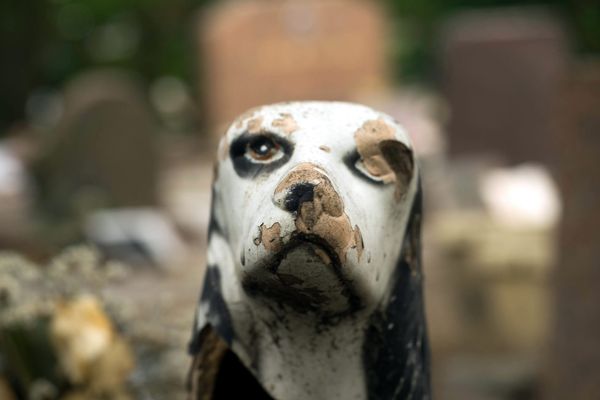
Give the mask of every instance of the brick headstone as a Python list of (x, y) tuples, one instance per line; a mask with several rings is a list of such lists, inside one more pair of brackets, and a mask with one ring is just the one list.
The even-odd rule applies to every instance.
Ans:
[(156, 142), (156, 126), (139, 88), (129, 76), (112, 71), (89, 72), (73, 81), (65, 89), (64, 116), (46, 146), (43, 158), (37, 167), (43, 205), (56, 216), (67, 215), (96, 208), (153, 206), (157, 204), (157, 184), (158, 160)]
[(449, 132), (449, 150), (453, 156), (486, 153), (499, 155), (511, 164), (528, 161), (551, 162), (553, 155), (548, 142), (556, 126), (554, 110), (560, 87), (566, 73), (568, 61), (568, 45), (560, 23), (542, 10), (530, 9), (509, 9), (490, 11), (473, 11), (455, 16), (442, 31), (442, 66), (444, 90), (449, 102), (451, 113)]
[(379, 90), (385, 85), (385, 26), (381, 11), (374, 2), (355, 0), (310, 0), (304, 1), (284, 0), (280, 1), (248, 0), (220, 3), (206, 12), (200, 22), (200, 36), (204, 100), (211, 123), (217, 125), (228, 121), (240, 113), (254, 106), (281, 101), (302, 100), (354, 100), (361, 94)]
[(564, 94), (560, 109), (563, 119), (556, 150), (559, 155), (559, 162), (556, 166), (563, 199), (563, 218), (560, 230), (560, 257), (553, 279), (556, 308), (555, 323), (552, 330), (552, 340), (548, 346), (551, 362), (546, 364), (547, 378), (543, 398), (548, 400), (565, 399), (584, 400), (598, 397), (600, 390), (600, 250), (599, 242), (600, 214), (600, 62), (596, 61), (576, 69), (571, 82)]

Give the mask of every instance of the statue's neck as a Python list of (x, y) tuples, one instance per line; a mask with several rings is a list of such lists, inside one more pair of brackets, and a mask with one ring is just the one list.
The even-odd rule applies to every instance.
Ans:
[(359, 315), (346, 317), (335, 323), (319, 323), (318, 316), (268, 310), (262, 308), (254, 309), (255, 319), (255, 350), (258, 357), (255, 368), (262, 385), (277, 399), (299, 400), (304, 399), (366, 399), (366, 384), (363, 363), (363, 344), (366, 327), (366, 318), (359, 319)]

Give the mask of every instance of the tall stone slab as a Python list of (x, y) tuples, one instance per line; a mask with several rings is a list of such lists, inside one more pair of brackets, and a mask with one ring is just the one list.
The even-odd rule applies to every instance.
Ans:
[(556, 126), (554, 109), (559, 95), (560, 86), (565, 77), (568, 61), (568, 46), (566, 37), (559, 22), (541, 9), (513, 8), (487, 11), (473, 11), (460, 14), (451, 19), (442, 31), (441, 60), (444, 90), (449, 102), (451, 117), (449, 128), (449, 149), (452, 156), (486, 153), (502, 156), (508, 163), (518, 163), (527, 161), (552, 162), (553, 154), (549, 143)]
[(560, 230), (560, 255), (553, 279), (556, 312), (551, 341), (548, 347), (550, 359), (546, 366), (546, 379), (543, 398), (548, 400), (569, 399), (580, 400), (596, 398), (600, 392), (600, 249), (599, 243), (600, 211), (600, 60), (576, 68), (562, 100), (560, 110), (563, 118), (556, 148), (559, 155), (559, 162), (556, 166), (563, 199), (563, 218)]
[(64, 113), (58, 127), (45, 144), (42, 158), (37, 167), (40, 201), (52, 217), (67, 218), (98, 208), (112, 208), (153, 206), (157, 204), (157, 192), (158, 158), (156, 142), (157, 127), (146, 103), (141, 90), (129, 76), (121, 72), (101, 70), (87, 73), (73, 80), (65, 89), (64, 102)]
[(212, 126), (226, 122), (238, 114), (254, 106), (276, 102), (298, 100), (354, 100), (361, 94), (381, 89), (385, 84), (385, 26), (381, 11), (374, 2), (355, 0), (285, 0), (279, 1), (248, 0), (221, 2), (204, 13), (199, 24), (202, 70), (202, 92), (206, 94), (204, 102)]

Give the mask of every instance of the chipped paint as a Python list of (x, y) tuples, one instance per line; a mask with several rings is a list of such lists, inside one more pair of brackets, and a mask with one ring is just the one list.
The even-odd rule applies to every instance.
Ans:
[(353, 232), (354, 234), (354, 248), (356, 249), (357, 253), (358, 261), (360, 262), (361, 257), (364, 250), (364, 244), (362, 236), (360, 229), (356, 224)]
[(400, 200), (407, 187), (413, 172), (413, 165), (412, 154), (409, 148), (402, 143), (396, 140), (394, 128), (381, 119), (366, 121), (355, 133), (355, 142), (364, 167), (368, 173), (387, 184), (394, 183), (396, 186), (395, 196), (396, 200)]
[(394, 129), (381, 119), (376, 120), (370, 120), (364, 123), (355, 133), (355, 138), (357, 149), (366, 170), (372, 175), (379, 178), (386, 183), (394, 182), (395, 178), (393, 171), (387, 163), (381, 152), (379, 145), (383, 140), (395, 140)]
[[(357, 240), (360, 236), (360, 231), (357, 236), (353, 229), (348, 216), (344, 211), (344, 204), (328, 177), (321, 172), (317, 167), (309, 163), (303, 163), (290, 172), (280, 183), (275, 190), (275, 198), (281, 200), (295, 185), (306, 183), (314, 185), (312, 200), (303, 202), (299, 207), (295, 220), (296, 231), (300, 233), (315, 235), (326, 241), (336, 253), (341, 263), (345, 263), (347, 251), (351, 248), (358, 249)], [(360, 246), (362, 251), (362, 237)]]
[(244, 123), (255, 115), (261, 108), (262, 107), (256, 107), (248, 110), (242, 114), (238, 117), (236, 119), (233, 123), (236, 129), (242, 129), (244, 125)]
[(293, 133), (298, 129), (298, 125), (293, 117), (290, 113), (281, 113), (279, 118), (272, 121), (272, 126), (279, 129), (284, 133), (288, 135)]
[(275, 253), (280, 251), (282, 247), (282, 240), (280, 236), (281, 232), (281, 226), (278, 221), (269, 227), (263, 224), (260, 225), (259, 230), (260, 228), (259, 245), (261, 242), (267, 251)]
[(252, 134), (256, 134), (260, 133), (263, 129), (263, 117), (259, 116), (248, 121), (247, 125), (247, 129), (248, 133)]

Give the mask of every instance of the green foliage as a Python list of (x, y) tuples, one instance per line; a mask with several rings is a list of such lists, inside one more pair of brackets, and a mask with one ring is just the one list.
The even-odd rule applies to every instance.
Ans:
[(600, 54), (600, 2), (585, 0), (425, 0), (385, 0), (386, 5), (391, 12), (399, 27), (394, 47), (394, 59), (397, 77), (404, 81), (408, 80), (427, 81), (431, 80), (435, 74), (433, 68), (435, 64), (434, 59), (435, 45), (439, 32), (440, 23), (448, 16), (461, 10), (479, 8), (510, 6), (545, 6), (554, 11), (565, 23), (568, 31), (572, 36), (576, 52), (584, 54)]
[(13, 123), (24, 118), (26, 100), (33, 90), (43, 87), (57, 88), (74, 75), (88, 67), (109, 66), (129, 68), (139, 73), (147, 82), (161, 75), (172, 75), (187, 79), (192, 79), (191, 67), (195, 63), (191, 56), (193, 15), (198, 8), (212, 0), (50, 0), (2, 0), (0, 4), (0, 76), (3, 94), (0, 98), (0, 134)]
[[(58, 88), (69, 78), (86, 68), (97, 66), (115, 66), (129, 68), (137, 72), (147, 81), (162, 75), (172, 75), (188, 80), (193, 80), (192, 68), (196, 59), (193, 47), (193, 14), (202, 6), (215, 0), (1, 0), (0, 5), (0, 76), (2, 92), (0, 99), (0, 137), (11, 124), (24, 118), (26, 100), (33, 90), (43, 87)], [(565, 20), (574, 36), (577, 50), (583, 53), (600, 53), (600, 2), (587, 0), (384, 0), (396, 22), (397, 32), (392, 53), (397, 75), (404, 80), (430, 80), (434, 74), (434, 46), (440, 21), (447, 16), (461, 9), (480, 7), (526, 5), (545, 5), (553, 7)]]

